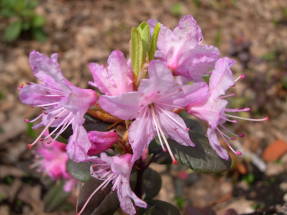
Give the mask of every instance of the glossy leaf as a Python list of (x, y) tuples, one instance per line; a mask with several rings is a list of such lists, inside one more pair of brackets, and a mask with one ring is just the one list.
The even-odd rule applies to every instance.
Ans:
[(167, 215), (180, 215), (180, 213), (178, 209), (174, 206), (167, 202), (158, 200), (152, 200), (154, 201), (150, 201), (149, 204), (150, 207), (145, 211), (144, 215), (160, 215), (158, 214)]
[[(104, 215), (113, 214), (113, 213), (119, 206), (116, 195), (112, 192), (110, 190), (110, 186), (98, 191), (91, 199), (90, 201), (81, 215)], [(90, 180), (85, 183), (84, 184), (81, 189), (78, 201), (78, 212), (82, 208), (86, 201), (90, 196), (93, 192), (103, 181), (100, 181), (94, 178), (91, 178)]]
[(57, 183), (49, 189), (48, 193), (45, 195), (44, 200), (44, 208), (45, 212), (53, 212), (58, 210), (63, 207), (63, 205), (68, 198), (70, 194), (69, 192), (65, 192), (63, 186), (64, 186), (64, 182), (62, 181), (59, 183)]
[(159, 173), (152, 169), (149, 168), (145, 170), (143, 176), (143, 191), (145, 195), (145, 198), (150, 199), (151, 199), (156, 196), (159, 192), (161, 188), (162, 182), (161, 177), (159, 174)]
[(67, 169), (70, 174), (75, 178), (79, 180), (84, 182), (89, 180), (91, 178), (90, 173), (90, 163), (86, 162), (77, 163), (71, 160), (68, 160), (67, 165)]
[(169, 141), (171, 148), (174, 153), (177, 160), (182, 164), (187, 166), (196, 171), (202, 172), (206, 172), (215, 173), (224, 171), (228, 170), (231, 166), (231, 160), (224, 160), (220, 158), (217, 154), (211, 147), (207, 138), (202, 131), (200, 127), (198, 122), (190, 119), (184, 118), (185, 123), (190, 129), (190, 135), (192, 140), (196, 145), (196, 147), (191, 147), (183, 146), (179, 144), (172, 140)]

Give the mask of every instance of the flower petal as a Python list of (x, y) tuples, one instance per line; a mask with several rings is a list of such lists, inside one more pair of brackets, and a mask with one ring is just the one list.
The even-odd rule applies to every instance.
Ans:
[(84, 161), (88, 159), (88, 157), (87, 153), (91, 146), (91, 144), (88, 138), (88, 136), (87, 132), (83, 126), (81, 126), (73, 124), (73, 134), (69, 139), (69, 141), (67, 147), (67, 151), (69, 158), (75, 161), (75, 162), (79, 162)]
[(220, 99), (215, 99), (209, 98), (208, 102), (203, 105), (197, 106), (189, 106), (187, 109), (188, 113), (189, 113), (199, 118), (200, 119), (204, 120), (208, 123), (211, 128), (215, 129), (218, 125), (221, 119), (222, 113), (223, 113), (225, 108), (228, 103), (226, 100)]
[(98, 154), (110, 148), (119, 138), (116, 132), (114, 131), (101, 132), (99, 131), (90, 131), (89, 133), (88, 131), (88, 136), (91, 143), (91, 147), (88, 152), (89, 157), (90, 156)]
[(218, 59), (220, 55), (219, 51), (216, 47), (204, 45), (196, 45), (193, 49), (185, 53), (179, 60), (179, 65), (177, 69), (176, 70), (176, 74), (181, 75), (193, 81), (202, 81), (202, 77), (210, 73), (212, 68), (214, 68), (215, 63)]
[(65, 82), (67, 81), (64, 77), (61, 71), (60, 66), (57, 61), (58, 57), (58, 55), (56, 54), (52, 54), (50, 58), (47, 56), (40, 53), (36, 51), (32, 51), (30, 54), (29, 59), (30, 64), (32, 68), (32, 70), (35, 76), (40, 80), (45, 83), (49, 83), (49, 84)]
[(141, 157), (144, 150), (150, 142), (154, 138), (155, 134), (154, 127), (153, 129), (152, 119), (150, 115), (147, 111), (146, 115), (141, 115), (143, 116), (137, 118), (131, 125), (128, 132), (129, 136), (129, 142), (133, 150), (133, 154), (132, 161), (133, 162), (137, 160)]
[(191, 85), (185, 85), (182, 87), (184, 94), (185, 95), (181, 98), (177, 98), (175, 101), (175, 104), (184, 106), (188, 105), (189, 106), (198, 106), (203, 104), (207, 101), (209, 94), (209, 90), (208, 85), (204, 82), (196, 82)]
[(174, 140), (180, 144), (186, 146), (195, 146), (195, 145), (191, 140), (188, 131), (189, 129), (187, 128), (185, 123), (182, 118), (173, 112), (172, 112), (164, 110), (156, 112), (158, 113), (159, 120), (162, 127), (168, 136), (169, 136)]
[(58, 101), (59, 99), (56, 97), (48, 97), (49, 92), (39, 84), (35, 84), (34, 83), (27, 85), (22, 88), (19, 89), (19, 97), (22, 103), (34, 106), (39, 105), (53, 103)]
[(98, 103), (100, 104), (101, 108), (105, 110), (107, 112), (121, 119), (126, 120), (130, 120), (136, 118), (137, 115), (140, 107), (139, 102), (140, 96), (138, 92), (128, 92), (130, 93), (126, 93), (119, 96), (100, 96)]
[(107, 95), (119, 95), (123, 93), (129, 92), (133, 90), (133, 74), (125, 58), (123, 53), (121, 51), (115, 50), (110, 55), (108, 59), (108, 66), (106, 69), (104, 66), (94, 63), (89, 64), (89, 69), (93, 76), (94, 82), (90, 83), (100, 89), (101, 92)]
[(207, 133), (208, 138), (211, 146), (222, 159), (228, 160), (229, 158), (227, 151), (221, 146), (216, 133), (214, 129), (210, 128), (208, 128)]
[(233, 86), (235, 82), (234, 81), (232, 72), (230, 68), (235, 62), (235, 61), (229, 58), (225, 57), (218, 60), (215, 65), (215, 69), (212, 71), (211, 76), (209, 82), (209, 87), (213, 98), (216, 98), (222, 95), (224, 95), (226, 90)]

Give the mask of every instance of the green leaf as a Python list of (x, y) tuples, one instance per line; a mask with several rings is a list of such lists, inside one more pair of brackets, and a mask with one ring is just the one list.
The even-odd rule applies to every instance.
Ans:
[(170, 8), (170, 10), (171, 14), (175, 16), (179, 16), (183, 15), (183, 9), (184, 5), (183, 7), (182, 3), (178, 2), (176, 3), (174, 3)]
[(151, 199), (155, 197), (159, 192), (161, 188), (162, 182), (161, 177), (159, 174), (159, 173), (152, 169), (148, 168), (148, 169), (144, 171), (143, 178), (143, 191), (147, 199)]
[(133, 72), (134, 72), (136, 76), (138, 76), (142, 68), (143, 62), (143, 42), (142, 44), (141, 36), (137, 28), (132, 28), (131, 35), (131, 43), (130, 52), (132, 64)]
[(155, 52), (157, 47), (157, 43), (158, 37), (160, 30), (160, 23), (157, 23), (155, 27), (154, 28), (153, 34), (151, 40), (150, 48), (149, 53), (149, 60), (152, 60), (154, 57)]
[[(118, 202), (116, 193), (112, 192), (111, 191), (110, 186), (107, 187), (99, 190), (91, 199), (87, 205), (85, 209), (81, 215), (106, 215), (113, 214), (113, 212), (117, 210), (119, 206), (119, 202)], [(78, 211), (80, 211), (83, 206), (92, 193), (94, 192), (103, 181), (98, 180), (92, 177), (89, 181), (85, 182), (83, 186), (81, 188), (79, 197), (78, 202)]]
[(44, 17), (39, 15), (37, 15), (33, 17), (32, 23), (33, 27), (42, 27), (44, 25), (45, 21)]
[(154, 201), (150, 201), (149, 204), (150, 207), (145, 211), (144, 215), (160, 215), (158, 214), (167, 215), (180, 215), (180, 213), (178, 209), (174, 206), (167, 202), (158, 200), (152, 200)]
[(91, 178), (90, 173), (90, 163), (86, 162), (77, 163), (71, 160), (68, 160), (67, 165), (67, 169), (70, 174), (75, 178), (79, 180), (84, 182), (89, 180)]
[(197, 145), (194, 147), (189, 147), (181, 145), (172, 140), (169, 141), (171, 149), (174, 153), (177, 160), (182, 164), (187, 166), (196, 171), (203, 172), (216, 173), (228, 170), (231, 166), (231, 159), (227, 160), (221, 159), (211, 147), (207, 138), (200, 127), (199, 123), (191, 119), (184, 118), (185, 123), (190, 129), (190, 134), (192, 141)]
[(114, 214), (114, 213), (119, 207), (119, 203), (118, 199), (117, 194), (116, 192), (110, 192), (110, 193), (106, 195), (104, 199), (92, 213), (92, 215), (109, 215)]
[(12, 22), (5, 30), (4, 35), (4, 40), (9, 42), (15, 40), (19, 37), (21, 32), (21, 28), (22, 22), (20, 21), (14, 21), (16, 22)]
[(33, 34), (34, 39), (35, 39), (40, 42), (45, 42), (47, 39), (46, 33), (41, 29), (43, 28), (38, 27), (40, 28), (36, 28), (32, 30)]
[(36, 138), (37, 137), (37, 133), (32, 127), (33, 125), (34, 124), (29, 122), (26, 124), (27, 128), (26, 129), (27, 135), (33, 138)]
[(56, 211), (62, 207), (64, 202), (67, 200), (70, 194), (69, 192), (65, 192), (63, 188), (64, 184), (64, 183), (62, 180), (60, 183), (56, 183), (48, 192), (45, 196), (44, 199), (44, 208), (45, 212), (52, 212)]
[(149, 23), (143, 22), (137, 27), (137, 29), (139, 32), (141, 36), (141, 38), (143, 45), (143, 60), (145, 60), (147, 54), (150, 48), (150, 42), (151, 38), (150, 33), (150, 28), (148, 24)]

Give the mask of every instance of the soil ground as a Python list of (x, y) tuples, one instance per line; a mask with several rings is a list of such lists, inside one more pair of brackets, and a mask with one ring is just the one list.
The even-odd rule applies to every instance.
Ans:
[[(231, 56), (238, 61), (233, 71), (238, 75), (245, 74), (246, 78), (238, 83), (233, 90), (238, 96), (233, 99), (232, 106), (249, 106), (253, 109), (249, 116), (256, 117), (269, 116), (270, 120), (264, 123), (240, 122), (233, 130), (245, 133), (245, 137), (239, 141), (246, 154), (237, 163), (236, 168), (222, 175), (210, 175), (190, 173), (185, 180), (178, 180), (181, 170), (173, 167), (168, 173), (159, 166), (152, 166), (162, 172), (164, 186), (158, 198), (179, 205), (183, 202), (183, 213), (191, 215), (212, 214), (210, 208), (219, 215), (227, 214), (226, 209), (233, 208), (240, 214), (287, 214), (287, 155), (284, 151), (287, 143), (287, 39), (287, 0), (188, 0), (182, 1), (166, 0), (42, 0), (36, 10), (46, 18), (45, 30), (48, 36), (47, 41), (42, 43), (22, 38), (12, 43), (0, 42), (0, 193), (0, 214), (46, 214), (43, 210), (43, 196), (49, 183), (45, 178), (36, 176), (29, 168), (32, 163), (32, 153), (27, 150), (26, 146), (32, 139), (27, 133), (27, 128), (23, 120), (33, 116), (38, 112), (20, 103), (17, 96), (17, 85), (34, 80), (26, 58), (31, 50), (37, 50), (46, 54), (59, 53), (62, 70), (66, 77), (78, 86), (85, 87), (91, 78), (87, 68), (87, 63), (93, 61), (105, 63), (110, 51), (114, 49), (122, 49), (127, 55), (131, 27), (144, 20), (153, 18), (171, 27), (175, 26), (181, 15), (191, 14), (196, 18), (204, 33), (205, 43), (218, 46), (223, 55)], [(7, 21), (0, 16), (0, 32), (7, 26)], [(272, 144), (276, 145), (269, 153), (266, 148)], [(263, 160), (267, 167), (262, 169), (262, 162), (258, 162), (258, 158)], [(56, 212), (52, 214), (73, 214), (73, 212)], [(196, 212), (196, 207), (202, 208)]]

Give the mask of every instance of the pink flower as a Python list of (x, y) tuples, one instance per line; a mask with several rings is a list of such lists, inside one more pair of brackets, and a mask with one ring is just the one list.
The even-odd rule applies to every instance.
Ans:
[(115, 50), (110, 55), (108, 59), (108, 64), (107, 68), (102, 65), (95, 63), (89, 63), (89, 69), (93, 76), (94, 82), (89, 83), (97, 88), (103, 93), (107, 95), (119, 95), (123, 93), (129, 92), (133, 90), (133, 74), (130, 67), (125, 58), (123, 53), (121, 51)]
[(88, 136), (91, 143), (91, 147), (88, 152), (88, 154), (89, 156), (96, 155), (110, 148), (113, 144), (117, 142), (119, 138), (118, 134), (114, 131), (101, 132), (99, 131), (90, 131), (89, 133), (88, 131)]
[[(76, 183), (76, 180), (67, 172), (66, 165), (68, 158), (66, 151), (66, 145), (63, 143), (56, 141), (55, 141), (50, 138), (48, 138), (39, 145), (37, 146), (36, 151), (36, 155), (37, 161), (36, 159), (35, 165), (38, 169), (39, 171), (44, 173), (48, 175), (52, 180), (57, 180), (64, 179), (65, 181), (64, 190), (67, 192), (71, 191)], [(48, 136), (48, 133), (44, 134)]]
[(139, 207), (146, 208), (147, 204), (142, 200), (138, 197), (136, 195), (131, 189), (130, 184), (130, 176), (133, 164), (131, 161), (131, 154), (126, 154), (118, 156), (109, 157), (103, 152), (99, 158), (92, 158), (93, 165), (91, 167), (91, 175), (97, 179), (103, 181), (101, 185), (92, 193), (78, 214), (79, 215), (82, 213), (92, 197), (101, 189), (105, 188), (108, 184), (112, 183), (112, 190), (117, 192), (118, 198), (120, 203), (120, 207), (121, 207), (123, 211), (130, 215), (136, 214), (136, 211), (134, 207), (134, 204)]
[[(198, 81), (202, 80), (203, 75), (209, 74), (209, 70), (213, 67), (215, 62), (219, 57), (220, 53), (219, 53), (218, 49), (212, 46), (204, 45), (202, 43), (203, 38), (201, 30), (194, 18), (190, 14), (181, 18), (177, 26), (172, 30), (163, 25), (161, 25), (160, 33), (159, 33), (157, 46), (158, 50), (155, 55), (156, 57), (161, 59), (165, 61), (170, 69), (174, 71), (176, 75), (181, 75), (189, 79), (194, 81)], [(152, 28), (156, 22), (151, 19), (149, 22)]]
[[(218, 154), (222, 158), (227, 160), (229, 158), (226, 150), (221, 146), (219, 141), (217, 135), (218, 134), (225, 140), (231, 150), (236, 154), (240, 154), (240, 152), (236, 152), (229, 143), (233, 139), (223, 132), (226, 132), (232, 134), (234, 134), (223, 125), (226, 121), (233, 123), (237, 123), (235, 119), (242, 119), (254, 121), (263, 121), (268, 118), (259, 119), (255, 119), (243, 118), (228, 113), (233, 112), (238, 112), (249, 111), (249, 108), (235, 109), (226, 108), (228, 101), (224, 99), (232, 95), (233, 94), (225, 95), (226, 91), (236, 83), (240, 79), (245, 76), (240, 76), (236, 79), (233, 78), (232, 72), (230, 68), (234, 63), (234, 61), (230, 59), (225, 57), (220, 59), (216, 62), (215, 67), (211, 74), (209, 82), (208, 91), (208, 96), (204, 99), (200, 101), (190, 101), (189, 105), (187, 109), (189, 113), (201, 119), (206, 121), (209, 125), (207, 132), (207, 136), (212, 147)], [(193, 97), (200, 96), (202, 95), (202, 91), (197, 91), (199, 92), (193, 94)], [(208, 89), (204, 87), (203, 88)]]
[(49, 127), (53, 127), (54, 129), (46, 138), (48, 138), (54, 135), (55, 140), (71, 124), (73, 129), (73, 134), (69, 140), (68, 149), (69, 156), (76, 161), (80, 161), (86, 157), (86, 153), (90, 147), (90, 144), (88, 140), (87, 133), (82, 125), (84, 122), (84, 115), (92, 104), (93, 105), (97, 100), (97, 95), (93, 90), (87, 89), (82, 89), (75, 86), (72, 83), (65, 79), (61, 72), (59, 64), (57, 62), (57, 54), (53, 54), (50, 58), (36, 51), (32, 51), (29, 58), (30, 64), (35, 77), (41, 82), (38, 84), (32, 83), (20, 88), (19, 93), (20, 99), (23, 103), (42, 108), (43, 112), (36, 118), (29, 122), (34, 122), (40, 119), (40, 123), (36, 124), (33, 128), (37, 128), (45, 125), (45, 127), (42, 132), (34, 142), (29, 146), (32, 146), (47, 132)]
[(170, 148), (167, 139), (167, 135), (179, 143), (186, 146), (194, 146), (190, 139), (187, 128), (182, 118), (172, 111), (185, 106), (179, 102), (175, 103), (175, 100), (184, 96), (181, 87), (176, 82), (164, 63), (158, 60), (154, 60), (149, 65), (148, 71), (149, 73), (149, 79), (142, 79), (138, 89), (139, 91), (126, 93), (119, 96), (100, 96), (99, 103), (104, 110), (117, 117), (124, 120), (129, 120), (136, 119), (130, 126), (128, 133), (129, 135), (129, 141), (133, 150), (133, 162), (139, 158), (152, 139), (153, 139), (156, 134), (163, 149), (168, 151), (175, 163), (174, 156)]

